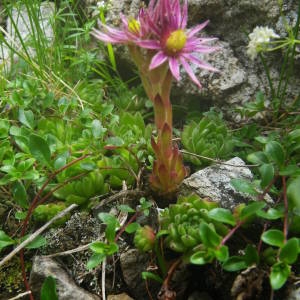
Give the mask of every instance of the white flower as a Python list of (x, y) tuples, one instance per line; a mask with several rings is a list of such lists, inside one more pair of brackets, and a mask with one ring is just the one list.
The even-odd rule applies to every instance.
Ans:
[(259, 26), (257, 26), (249, 36), (250, 40), (248, 45), (247, 48), (247, 53), (249, 57), (253, 60), (257, 57), (258, 52), (260, 52), (266, 44), (270, 42), (271, 38), (279, 38), (280, 36), (275, 33), (274, 30), (267, 27)]
[(106, 7), (105, 6), (105, 1), (98, 1), (97, 3), (97, 7), (100, 8)]

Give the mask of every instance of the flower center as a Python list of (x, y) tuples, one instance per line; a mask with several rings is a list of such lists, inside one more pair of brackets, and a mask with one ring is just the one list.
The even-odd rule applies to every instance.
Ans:
[(140, 30), (140, 25), (139, 21), (133, 18), (129, 20), (128, 25), (128, 29), (131, 33), (135, 34), (139, 34)]
[(165, 47), (168, 53), (172, 54), (176, 54), (177, 53), (182, 49), (183, 49), (186, 43), (187, 38), (185, 33), (182, 29), (178, 29), (180, 30), (173, 31), (167, 39), (166, 42)]

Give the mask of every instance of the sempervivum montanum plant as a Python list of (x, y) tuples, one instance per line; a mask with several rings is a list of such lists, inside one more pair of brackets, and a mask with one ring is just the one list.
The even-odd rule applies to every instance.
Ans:
[(197, 57), (197, 54), (214, 52), (216, 48), (207, 44), (216, 38), (207, 38), (197, 37), (198, 33), (207, 25), (208, 21), (187, 30), (187, 0), (181, 5), (179, 0), (150, 0), (148, 7), (140, 10), (136, 19), (132, 18), (127, 19), (121, 15), (122, 24), (121, 29), (116, 29), (103, 24), (101, 31), (95, 30), (91, 33), (97, 38), (107, 43), (126, 44), (134, 61), (138, 68), (143, 85), (148, 96), (153, 103), (158, 136), (156, 140), (152, 137), (152, 146), (156, 155), (156, 160), (153, 166), (153, 170), (150, 180), (153, 188), (161, 193), (167, 194), (175, 191), (186, 175), (187, 171), (183, 164), (182, 158), (177, 146), (172, 143), (172, 108), (170, 100), (170, 93), (172, 78), (180, 81), (180, 66), (182, 66), (194, 83), (201, 89), (201, 85), (194, 73), (190, 64), (194, 64), (198, 67), (212, 71), (218, 71)]
[[(222, 119), (218, 116), (213, 114), (208, 114), (202, 118), (200, 122), (192, 121), (185, 126), (182, 133), (181, 138), (182, 143), (185, 149), (190, 152), (196, 154), (204, 156), (215, 159), (221, 159), (226, 158), (232, 151), (234, 145), (233, 140), (228, 131), (226, 125)], [(203, 165), (208, 163), (209, 161), (205, 160), (201, 160), (200, 158), (190, 155), (186, 155), (185, 158), (197, 166)]]
[(183, 253), (185, 259), (189, 261), (190, 256), (201, 250), (205, 252), (205, 246), (203, 242), (204, 237), (201, 232), (201, 224), (208, 224), (214, 232), (221, 236), (227, 235), (228, 227), (222, 223), (212, 219), (209, 215), (210, 211), (218, 207), (218, 203), (203, 199), (196, 195), (191, 195), (186, 197), (180, 196), (176, 204), (172, 204), (162, 212), (160, 224), (162, 230), (166, 230), (168, 234), (165, 240), (166, 246), (176, 252)]

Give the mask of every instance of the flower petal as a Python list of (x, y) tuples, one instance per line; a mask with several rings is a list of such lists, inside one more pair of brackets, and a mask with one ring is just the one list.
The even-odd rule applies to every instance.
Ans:
[(199, 67), (203, 69), (205, 69), (214, 72), (220, 72), (220, 71), (209, 64), (194, 56), (190, 54), (183, 54), (182, 56), (187, 60), (195, 64)]
[(188, 38), (193, 36), (203, 29), (205, 27), (206, 27), (209, 22), (209, 20), (206, 21), (194, 27), (187, 31), (187, 36)]
[(95, 29), (91, 31), (91, 35), (92, 35), (96, 38), (104, 42), (109, 43), (124, 43), (127, 39), (125, 34), (118, 37), (109, 35)]
[(194, 83), (195, 83), (201, 90), (202, 86), (196, 77), (191, 67), (190, 66), (183, 57), (180, 57), (180, 61), (187, 73)]
[(188, 13), (188, 5), (187, 0), (185, 0), (183, 5), (182, 12), (182, 17), (181, 24), (180, 28), (183, 29), (185, 29), (187, 25)]
[(180, 75), (179, 64), (176, 58), (174, 57), (170, 57), (169, 60), (169, 64), (170, 70), (172, 74), (178, 82), (180, 79)]
[(143, 48), (150, 49), (161, 49), (161, 46), (159, 41), (153, 40), (141, 40), (137, 42), (138, 45)]
[(154, 55), (151, 61), (149, 68), (149, 70), (151, 70), (157, 67), (162, 64), (167, 60), (167, 56), (162, 52), (164, 51), (159, 51), (158, 53)]

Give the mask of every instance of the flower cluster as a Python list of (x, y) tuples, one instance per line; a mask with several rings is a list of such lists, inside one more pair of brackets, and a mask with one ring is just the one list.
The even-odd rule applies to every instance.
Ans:
[(181, 79), (179, 69), (181, 64), (194, 83), (201, 87), (201, 84), (194, 74), (190, 64), (193, 64), (201, 68), (213, 71), (217, 71), (216, 69), (197, 57), (197, 53), (210, 53), (218, 49), (216, 47), (212, 47), (207, 44), (217, 38), (209, 38), (197, 37), (197, 35), (208, 23), (208, 21), (186, 30), (187, 22), (187, 1), (185, 1), (181, 8), (179, 0), (151, 0), (148, 7), (140, 10), (137, 18), (126, 19), (122, 14), (121, 17), (122, 25), (120, 30), (103, 24), (101, 31), (95, 29), (92, 33), (95, 37), (105, 42), (133, 45), (150, 50), (153, 54), (149, 65), (149, 70), (153, 70), (167, 61), (173, 77), (177, 80)]
[(156, 155), (156, 160), (153, 166), (153, 170), (150, 180), (152, 187), (160, 193), (167, 194), (174, 192), (187, 174), (187, 170), (183, 164), (182, 156), (177, 147), (172, 141), (172, 107), (170, 101), (170, 94), (172, 79), (180, 80), (180, 67), (182, 66), (194, 83), (201, 89), (201, 84), (192, 69), (191, 64), (201, 68), (213, 71), (217, 70), (199, 58), (199, 54), (210, 53), (218, 49), (207, 44), (216, 38), (197, 37), (198, 33), (207, 25), (208, 21), (187, 30), (188, 7), (187, 0), (181, 6), (179, 0), (150, 0), (148, 7), (140, 10), (136, 19), (121, 16), (122, 24), (120, 30), (103, 24), (100, 31), (95, 29), (92, 33), (97, 39), (109, 43), (126, 44), (135, 63), (138, 68), (143, 85), (148, 96), (153, 103), (157, 130), (157, 139), (152, 138), (152, 146)]
[(257, 26), (249, 36), (250, 40), (247, 48), (247, 53), (249, 57), (253, 60), (257, 57), (257, 55), (260, 51), (264, 50), (272, 38), (279, 38), (280, 36), (275, 33), (274, 30), (267, 27), (259, 26)]

